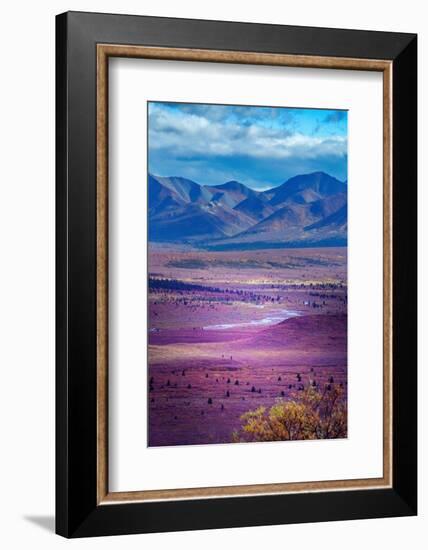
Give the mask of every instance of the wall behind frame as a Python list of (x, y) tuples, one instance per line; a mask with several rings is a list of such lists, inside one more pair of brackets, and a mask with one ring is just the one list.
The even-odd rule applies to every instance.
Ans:
[[(67, 10), (82, 10), (180, 17), (217, 19), (298, 25), (386, 30), (419, 33), (419, 87), (426, 83), (426, 70), (428, 23), (424, 17), (423, 4), (415, 0), (409, 0), (405, 5), (384, 0), (349, 3), (334, 0), (324, 3), (313, 0), (295, 4), (265, 0), (261, 3), (218, 1), (204, 4), (195, 0), (147, 0), (143, 3), (132, 0), (93, 0), (85, 3), (74, 0), (43, 1), (36, 3), (25, 1), (4, 6), (0, 23), (0, 39), (3, 47), (0, 116), (1, 123), (0, 202), (1, 267), (0, 274), (0, 363), (2, 367), (0, 390), (0, 412), (2, 435), (0, 516), (2, 520), (0, 544), (6, 548), (44, 547), (48, 550), (74, 544), (81, 548), (133, 548), (146, 544), (155, 549), (175, 546), (186, 550), (217, 549), (223, 546), (244, 545), (249, 549), (259, 549), (267, 545), (306, 548), (354, 549), (380, 542), (391, 550), (407, 547), (420, 548), (428, 527), (427, 510), (427, 475), (420, 471), (420, 517), (414, 518), (268, 527), (97, 539), (83, 539), (72, 543), (53, 535), (54, 485), (54, 76), (54, 15)], [(419, 118), (420, 131), (419, 212), (428, 211), (427, 193), (422, 188), (426, 173), (422, 151), (427, 121), (426, 107), (420, 103)], [(422, 398), (427, 388), (427, 376), (421, 369), (419, 378), (420, 406), (420, 464), (424, 464), (426, 443), (422, 436), (427, 420), (427, 407)], [(420, 349), (422, 366), (427, 350), (422, 341), (424, 314), (428, 309), (426, 292), (420, 291)], [(420, 282), (426, 277), (426, 257), (422, 255), (427, 227), (420, 214)]]

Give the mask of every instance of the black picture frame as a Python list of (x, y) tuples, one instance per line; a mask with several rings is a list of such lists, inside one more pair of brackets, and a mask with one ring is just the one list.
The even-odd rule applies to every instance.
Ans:
[[(75, 537), (297, 523), (415, 515), (417, 510), (417, 311), (417, 35), (409, 34), (166, 18), (71, 12), (56, 17), (56, 409), (56, 533), (66, 537)], [(97, 472), (96, 271), (96, 207), (97, 137), (96, 100), (96, 46), (101, 43), (316, 56), (327, 56), (391, 61), (393, 82), (392, 136), (393, 220), (392, 244), (393, 304), (392, 317), (393, 479), (391, 488), (329, 491), (289, 494), (144, 502), (97, 505)]]

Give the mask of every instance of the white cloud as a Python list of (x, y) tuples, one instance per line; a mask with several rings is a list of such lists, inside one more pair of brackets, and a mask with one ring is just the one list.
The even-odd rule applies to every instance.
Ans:
[(242, 125), (220, 119), (207, 118), (200, 114), (176, 112), (166, 109), (155, 108), (151, 106), (149, 115), (150, 119), (149, 130), (150, 148), (154, 150), (164, 150), (166, 154), (173, 151), (174, 157), (211, 156), (247, 156), (257, 159), (289, 159), (295, 157), (302, 159), (314, 159), (325, 156), (334, 157), (341, 157), (347, 153), (347, 138), (343, 136), (320, 137), (315, 135), (307, 135), (297, 132), (292, 133), (284, 128), (269, 128), (255, 124)]

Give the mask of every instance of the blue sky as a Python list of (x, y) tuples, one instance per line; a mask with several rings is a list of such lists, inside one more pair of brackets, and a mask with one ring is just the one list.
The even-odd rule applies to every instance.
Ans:
[(279, 185), (291, 176), (317, 171), (324, 171), (341, 180), (347, 179), (347, 111), (330, 110), (197, 104), (149, 102), (148, 107), (149, 133), (149, 172), (161, 176), (182, 176), (203, 184), (211, 185), (220, 184), (230, 180), (237, 180), (255, 189), (263, 190)]

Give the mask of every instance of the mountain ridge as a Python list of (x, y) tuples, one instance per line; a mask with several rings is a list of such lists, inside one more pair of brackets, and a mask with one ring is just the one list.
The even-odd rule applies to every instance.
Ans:
[(347, 243), (347, 181), (341, 181), (324, 172), (317, 171), (311, 173), (293, 176), (278, 186), (264, 191), (255, 190), (236, 180), (232, 180), (216, 185), (202, 185), (192, 180), (178, 176), (165, 177), (148, 174), (149, 241), (163, 243), (179, 243), (203, 248), (230, 249), (265, 247), (269, 244), (277, 246), (297, 246), (300, 242), (302, 246), (318, 242), (322, 246), (330, 246), (339, 243), (342, 247)]

